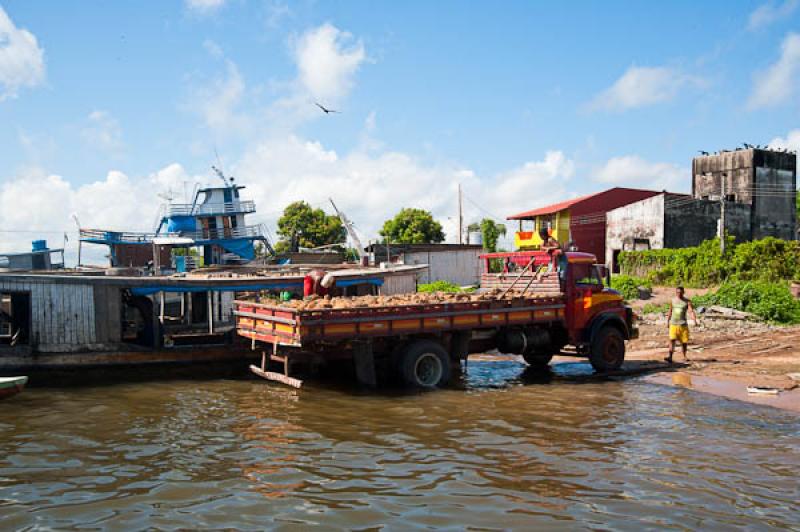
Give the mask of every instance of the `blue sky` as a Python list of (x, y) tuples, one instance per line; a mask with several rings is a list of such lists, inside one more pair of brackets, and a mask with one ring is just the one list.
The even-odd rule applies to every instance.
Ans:
[[(800, 147), (797, 88), (800, 63), (800, 2), (517, 2), (495, 3), (431, 2), (283, 2), (256, 0), (198, 0), (147, 2), (59, 2), (0, 0), (0, 158), (0, 237), (3, 247), (24, 247), (32, 230), (46, 235), (73, 229), (72, 213), (86, 226), (150, 229), (163, 192), (181, 197), (193, 181), (213, 182), (210, 169), (216, 147), (226, 169), (248, 186), (260, 209), (256, 221), (271, 225), (287, 202), (300, 198), (319, 205), (332, 195), (369, 240), (384, 220), (406, 205), (428, 208), (442, 221), (452, 241), (456, 182), (466, 189), (468, 222), (490, 212), (498, 217), (615, 185), (688, 191), (691, 158), (700, 150), (730, 149), (744, 142)], [(313, 101), (337, 108), (341, 114), (323, 115)]]

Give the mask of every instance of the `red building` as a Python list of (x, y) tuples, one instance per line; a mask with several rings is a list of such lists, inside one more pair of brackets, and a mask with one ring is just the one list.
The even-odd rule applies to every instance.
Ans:
[(656, 191), (616, 187), (607, 190), (509, 216), (508, 220), (519, 220), (519, 229), (515, 235), (515, 247), (520, 250), (538, 249), (542, 243), (539, 234), (541, 228), (549, 228), (556, 239), (563, 244), (572, 242), (582, 251), (594, 254), (600, 262), (605, 259), (606, 212), (662, 193)]

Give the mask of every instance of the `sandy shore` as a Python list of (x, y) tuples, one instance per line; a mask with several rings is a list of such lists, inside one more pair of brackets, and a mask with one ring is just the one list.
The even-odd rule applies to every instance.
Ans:
[[(759, 404), (763, 404), (800, 412), (800, 382), (794, 379), (800, 377), (800, 326), (780, 327), (753, 321), (708, 318), (700, 314), (699, 326), (690, 326), (692, 333), (687, 363), (678, 352), (673, 359), (678, 363), (672, 372), (649, 375), (646, 379), (662, 384), (682, 386), (705, 392)], [(667, 354), (668, 329), (665, 317), (657, 314), (644, 314), (640, 323), (640, 338), (629, 343), (627, 361), (662, 361)], [(748, 394), (747, 387), (769, 388), (778, 390), (777, 395)], [(672, 290), (658, 289), (654, 303), (659, 304), (672, 296)], [(645, 302), (637, 302), (632, 305), (640, 314)]]

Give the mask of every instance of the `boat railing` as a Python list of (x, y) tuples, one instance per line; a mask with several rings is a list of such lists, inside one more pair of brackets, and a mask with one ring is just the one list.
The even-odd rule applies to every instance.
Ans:
[(79, 232), (81, 240), (88, 241), (116, 242), (137, 243), (143, 243), (150, 242), (156, 237), (156, 233), (146, 232), (128, 232), (112, 231), (100, 229), (87, 229), (81, 228)]
[(80, 229), (80, 240), (104, 243), (150, 243), (157, 237), (179, 237), (188, 238), (200, 241), (205, 240), (210, 240), (244, 238), (250, 238), (254, 239), (265, 238), (266, 230), (262, 224), (231, 228), (210, 228), (197, 231), (186, 231), (175, 233), (151, 233), (121, 232), (98, 229)]
[(237, 201), (227, 203), (213, 203), (191, 204), (169, 204), (167, 207), (168, 216), (203, 216), (222, 215), (245, 214), (256, 212), (255, 202), (251, 200)]

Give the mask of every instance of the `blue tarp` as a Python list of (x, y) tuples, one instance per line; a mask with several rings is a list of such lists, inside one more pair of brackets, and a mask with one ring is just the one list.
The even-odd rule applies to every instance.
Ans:
[[(143, 296), (155, 294), (159, 292), (176, 293), (219, 291), (241, 292), (248, 291), (269, 290), (302, 289), (302, 282), (298, 281), (291, 282), (278, 282), (244, 285), (189, 286), (155, 285), (131, 288), (131, 293), (135, 295), (139, 295)], [(357, 285), (368, 284), (380, 286), (384, 283), (383, 279), (377, 278), (342, 280), (337, 280), (335, 285), (339, 287), (345, 287)]]
[(339, 287), (344, 287), (365, 284), (369, 284), (377, 286), (381, 286), (384, 282), (383, 279), (377, 278), (368, 278), (364, 279), (344, 280), (336, 280), (335, 285)]
[(232, 239), (221, 239), (216, 242), (228, 251), (237, 255), (247, 260), (253, 260), (255, 257), (255, 252), (252, 240)]
[(206, 286), (190, 286), (154, 285), (142, 287), (137, 287), (131, 288), (132, 295), (151, 295), (160, 292), (177, 293), (217, 291), (222, 292), (239, 292), (263, 290), (273, 290), (302, 288), (302, 282), (293, 282), (271, 283), (245, 285), (228, 285)]

